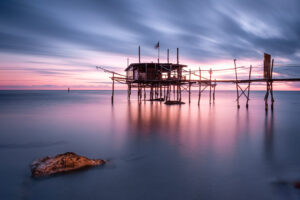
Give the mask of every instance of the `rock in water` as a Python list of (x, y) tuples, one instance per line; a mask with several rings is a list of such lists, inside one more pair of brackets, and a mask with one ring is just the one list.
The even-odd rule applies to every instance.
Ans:
[(294, 188), (299, 189), (300, 189), (300, 181), (296, 182), (293, 183)]
[(72, 152), (68, 152), (66, 153), (57, 155), (54, 157), (46, 157), (39, 159), (35, 161), (31, 164), (31, 168), (32, 176), (34, 177), (38, 177), (50, 175), (58, 173), (71, 171), (89, 167), (103, 165), (107, 161), (100, 159), (90, 159), (83, 156), (78, 155)]

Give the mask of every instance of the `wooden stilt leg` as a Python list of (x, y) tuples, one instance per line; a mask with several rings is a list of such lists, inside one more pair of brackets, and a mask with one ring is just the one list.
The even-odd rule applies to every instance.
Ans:
[(138, 83), (138, 87), (137, 92), (138, 101), (140, 101), (140, 83)]
[(191, 103), (191, 83), (189, 83), (189, 103)]
[[(175, 101), (175, 97), (178, 95), (176, 95), (175, 94), (175, 83), (173, 86), (173, 92), (174, 99)], [(178, 88), (176, 86), (176, 94), (178, 93)], [(177, 99), (176, 98), (176, 100), (177, 100)]]
[(113, 80), (112, 87), (112, 91), (111, 102), (113, 105), (114, 101), (114, 74), (113, 72), (112, 82)]
[(210, 80), (209, 84), (210, 82), (210, 87), (209, 100), (209, 104), (211, 104), (211, 92), (212, 84), (211, 80), (212, 70), (211, 68), (209, 72), (210, 74)]
[(273, 112), (274, 107), (274, 103), (273, 92), (273, 82), (270, 82), (270, 88), (271, 102), (271, 109)]
[(198, 101), (198, 107), (200, 105), (201, 93), (201, 70), (199, 67), (199, 80), (200, 78), (199, 84), (199, 88)]
[(267, 86), (267, 89), (264, 100), (265, 100), (265, 109), (267, 112), (268, 108), (268, 103), (269, 89), (269, 81), (266, 82)]
[(181, 86), (179, 82), (179, 100), (181, 103)]
[(239, 94), (238, 81), (237, 74), (236, 59), (234, 59), (235, 72), (236, 80), (236, 85), (237, 99), (237, 108), (239, 109), (240, 108), (239, 101), (239, 96), (240, 98)]
[(171, 93), (172, 91), (171, 84), (169, 84), (168, 89), (169, 90), (168, 95), (168, 99), (170, 102), (171, 98)]
[[(150, 94), (150, 100), (154, 100), (153, 99), (153, 85), (151, 83)], [(152, 102), (153, 101), (151, 101), (151, 102)]]
[(171, 100), (170, 99), (170, 84), (168, 84), (167, 87), (167, 101)]
[(131, 83), (128, 83), (128, 100), (130, 100), (131, 92)]
[(146, 99), (146, 84), (144, 87), (144, 102)]
[(248, 104), (250, 96), (250, 91), (251, 79), (252, 65), (250, 65), (249, 77), (248, 88), (248, 92), (246, 104), (246, 108), (248, 109)]
[[(160, 83), (160, 99), (162, 99), (162, 85)], [(160, 102), (161, 102), (161, 101), (160, 100)]]
[(273, 112), (274, 107), (274, 103), (273, 90), (273, 77), (272, 79), (273, 72), (274, 63), (274, 59), (272, 59), (271, 72), (271, 74), (270, 75), (272, 80), (271, 80), (270, 84), (270, 88), (271, 100), (271, 109)]
[(216, 78), (214, 84), (213, 97), (213, 102), (215, 102), (215, 94), (216, 82)]
[(191, 68), (189, 71), (189, 103), (191, 103)]

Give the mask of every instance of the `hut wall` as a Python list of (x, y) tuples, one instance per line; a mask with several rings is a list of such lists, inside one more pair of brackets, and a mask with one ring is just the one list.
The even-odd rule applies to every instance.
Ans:
[(127, 73), (127, 79), (133, 79), (133, 71), (131, 70), (129, 70), (125, 73)]

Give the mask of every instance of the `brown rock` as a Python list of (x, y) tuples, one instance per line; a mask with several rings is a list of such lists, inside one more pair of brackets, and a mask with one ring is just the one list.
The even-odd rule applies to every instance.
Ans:
[(89, 167), (102, 165), (106, 163), (106, 161), (101, 159), (90, 159), (83, 156), (78, 155), (72, 152), (65, 152), (67, 153), (57, 155), (54, 157), (46, 157), (39, 159), (35, 161), (31, 164), (31, 168), (32, 176), (34, 177), (38, 177), (50, 175), (58, 173), (71, 171), (78, 170), (80, 169)]
[(294, 182), (293, 185), (296, 189), (300, 189), (300, 182)]

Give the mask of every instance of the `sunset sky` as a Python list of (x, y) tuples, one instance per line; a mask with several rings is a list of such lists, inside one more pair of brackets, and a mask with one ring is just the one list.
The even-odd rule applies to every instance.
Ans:
[[(190, 68), (215, 69), (233, 67), (233, 58), (238, 59), (238, 65), (249, 67), (250, 64), (257, 66), (253, 74), (258, 78), (263, 74), (260, 69), (264, 52), (270, 53), (275, 60), (275, 77), (300, 77), (300, 0), (264, 0), (258, 1), (228, 0), (224, 1), (210, 0), (109, 0), (15, 0), (2, 0), (0, 6), (0, 89), (65, 89), (69, 87), (73, 89), (111, 89), (109, 75), (96, 70), (95, 66), (102, 66), (118, 72), (124, 73), (128, 57), (130, 62), (137, 62), (137, 47), (141, 44), (142, 61), (156, 62), (157, 51), (153, 47), (160, 40), (161, 61), (166, 60), (166, 49), (170, 47), (171, 61), (175, 62), (175, 48), (180, 47), (180, 63), (188, 64)], [(300, 89), (300, 84), (289, 84), (276, 85), (277, 89), (296, 90)], [(215, 78), (234, 78), (233, 71), (225, 74), (215, 74)], [(247, 68), (239, 75), (247, 76)]]

